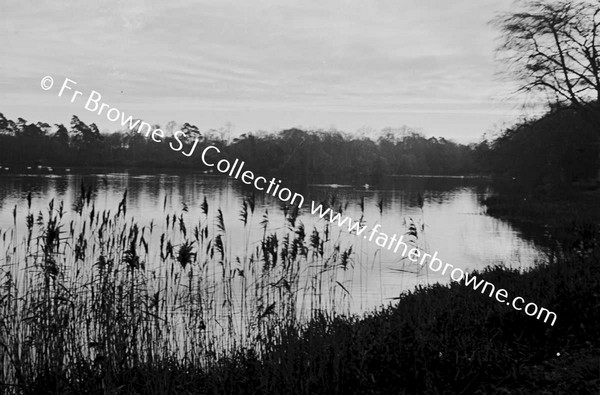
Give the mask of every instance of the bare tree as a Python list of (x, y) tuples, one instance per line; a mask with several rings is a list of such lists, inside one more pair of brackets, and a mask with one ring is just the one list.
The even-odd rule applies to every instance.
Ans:
[(591, 105), (596, 108), (600, 100), (600, 66), (598, 32), (600, 24), (600, 2), (596, 1), (592, 2), (583, 0), (569, 1), (527, 1), (522, 3), (523, 7), (522, 12), (507, 13), (498, 17), (494, 22), (500, 29), (503, 39), (499, 50), (508, 66), (508, 71), (522, 81), (521, 91), (529, 92), (540, 91), (547, 93), (554, 103), (568, 104), (580, 109), (588, 109)]
[(521, 8), (518, 12), (512, 12), (501, 15), (493, 21), (502, 34), (502, 42), (498, 49), (501, 59), (507, 65), (507, 72), (521, 82), (520, 91), (534, 94), (543, 93), (547, 95), (548, 103), (551, 107), (575, 109), (586, 119), (595, 130), (600, 140), (600, 59), (599, 52), (600, 2), (596, 0), (565, 0), (549, 1), (527, 0), (520, 2)]

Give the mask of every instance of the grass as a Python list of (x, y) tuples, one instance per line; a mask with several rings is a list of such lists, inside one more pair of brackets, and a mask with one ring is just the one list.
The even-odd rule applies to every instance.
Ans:
[[(294, 207), (283, 207), (286, 229), (271, 229), (273, 213), (256, 213), (252, 196), (243, 201), (238, 219), (245, 225), (244, 237), (228, 234), (222, 212), (202, 202), (202, 218), (189, 218), (185, 204), (180, 214), (165, 213), (160, 225), (141, 227), (127, 213), (126, 194), (116, 212), (96, 211), (91, 195), (84, 187), (73, 207), (77, 218), (65, 223), (64, 208), (51, 202), (46, 213), (28, 213), (24, 227), (14, 214), (14, 228), (0, 232), (2, 251), (0, 308), (1, 386), (3, 393), (111, 394), (214, 393), (407, 393), (595, 393), (599, 387), (600, 325), (600, 232), (597, 226), (564, 227), (570, 237), (548, 250), (546, 262), (524, 273), (497, 265), (478, 274), (495, 285), (558, 313), (555, 327), (541, 322), (457, 283), (420, 287), (401, 296), (394, 305), (358, 317), (347, 314), (348, 297), (340, 279), (355, 262), (350, 248), (344, 249), (332, 228), (305, 230)], [(250, 237), (249, 224), (259, 220), (264, 234), (256, 244)], [(241, 256), (233, 255), (230, 246), (233, 237), (246, 248)]]

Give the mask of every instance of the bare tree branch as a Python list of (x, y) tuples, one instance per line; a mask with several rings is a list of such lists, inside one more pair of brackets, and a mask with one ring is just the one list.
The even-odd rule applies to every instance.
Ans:
[(597, 36), (600, 24), (600, 2), (592, 2), (584, 0), (530, 0), (520, 3), (524, 6), (517, 12), (512, 12), (501, 15), (493, 21), (502, 34), (502, 41), (498, 51), (507, 65), (508, 72), (523, 83), (518, 91), (548, 93), (557, 100), (556, 104), (572, 106), (586, 113), (586, 118), (592, 119), (600, 132), (600, 62)]

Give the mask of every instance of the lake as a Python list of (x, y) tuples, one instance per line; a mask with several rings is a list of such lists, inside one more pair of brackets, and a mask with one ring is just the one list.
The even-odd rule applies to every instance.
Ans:
[[(358, 220), (364, 213), (364, 222), (371, 227), (377, 223), (381, 224), (380, 230), (388, 234), (405, 234), (411, 222), (418, 228), (417, 245), (427, 253), (437, 252), (440, 259), (468, 271), (502, 263), (512, 268), (529, 268), (542, 256), (541, 250), (525, 239), (509, 223), (487, 216), (480, 200), (492, 192), (488, 179), (453, 177), (390, 177), (365, 183), (337, 183), (331, 179), (298, 179), (282, 176), (282, 184), (306, 198), (297, 220), (303, 224), (308, 235), (313, 228), (322, 229), (326, 222), (310, 212), (310, 202), (335, 199), (345, 208), (343, 215)], [(268, 210), (269, 226), (268, 231), (281, 234), (287, 226), (280, 200), (250, 188), (239, 180), (205, 173), (145, 173), (140, 171), (76, 170), (42, 169), (0, 176), (0, 230), (13, 228), (13, 210), (16, 205), (17, 227), (24, 228), (27, 212), (27, 194), (32, 193), (32, 212), (47, 212), (49, 200), (63, 201), (66, 213), (63, 222), (67, 223), (73, 212), (73, 204), (81, 194), (81, 185), (91, 189), (97, 212), (110, 209), (114, 214), (127, 189), (127, 214), (143, 227), (152, 224), (166, 230), (165, 219), (167, 213), (181, 215), (191, 223), (201, 216), (201, 205), (205, 198), (211, 211), (222, 210), (229, 256), (233, 259), (242, 256), (246, 248), (256, 248), (263, 235), (261, 221)], [(350, 268), (338, 280), (350, 294), (348, 305), (352, 312), (361, 312), (387, 303), (403, 291), (412, 289), (415, 285), (449, 281), (449, 276), (427, 270), (369, 241), (342, 231), (336, 226), (330, 226), (332, 237), (343, 249), (353, 245)], [(240, 218), (243, 197), (255, 192), (255, 210), (245, 229)], [(158, 261), (146, 263), (149, 268), (159, 265)], [(150, 243), (158, 243), (156, 236)], [(360, 202), (364, 200), (364, 212)]]

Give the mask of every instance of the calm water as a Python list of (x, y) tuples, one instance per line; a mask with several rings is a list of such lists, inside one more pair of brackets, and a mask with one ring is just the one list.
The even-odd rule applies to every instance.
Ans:
[[(377, 223), (381, 224), (381, 231), (389, 235), (406, 233), (409, 221), (415, 223), (419, 230), (418, 245), (429, 254), (437, 251), (440, 259), (468, 271), (500, 263), (510, 267), (525, 268), (533, 265), (542, 254), (532, 243), (524, 240), (516, 230), (507, 223), (487, 216), (478, 199), (491, 191), (486, 180), (459, 178), (396, 177), (377, 182), (371, 181), (367, 189), (363, 183), (338, 185), (330, 184), (331, 180), (298, 180), (282, 177), (282, 184), (306, 197), (299, 219), (305, 226), (309, 234), (314, 225), (321, 230), (325, 222), (310, 213), (310, 200), (320, 201), (333, 194), (347, 206), (344, 214), (357, 221), (361, 216), (360, 200), (364, 197), (365, 221), (370, 227)], [(127, 210), (141, 225), (163, 224), (167, 213), (180, 213), (186, 205), (185, 217), (191, 221), (200, 216), (202, 200), (206, 197), (210, 210), (222, 209), (232, 256), (243, 254), (240, 239), (244, 229), (239, 217), (243, 196), (254, 191), (256, 195), (256, 210), (251, 222), (250, 239), (260, 240), (262, 234), (259, 223), (268, 209), (272, 232), (284, 228), (284, 217), (279, 200), (248, 187), (239, 180), (198, 173), (177, 174), (98, 171), (94, 173), (61, 172), (52, 172), (20, 174), (5, 174), (0, 177), (0, 226), (2, 230), (13, 227), (13, 208), (17, 205), (17, 226), (24, 227), (27, 210), (27, 193), (32, 192), (32, 211), (47, 211), (49, 200), (64, 201), (68, 219), (73, 203), (80, 194), (81, 183), (92, 188), (97, 210), (110, 209), (115, 213), (125, 190), (128, 190)], [(418, 284), (449, 281), (449, 277), (419, 269), (417, 265), (401, 260), (399, 255), (378, 247), (375, 243), (339, 231), (333, 226), (333, 235), (340, 238), (341, 246), (354, 246), (353, 269), (343, 280), (352, 295), (352, 310), (357, 312), (386, 303), (401, 292)], [(419, 206), (419, 196), (423, 196), (423, 207)]]

